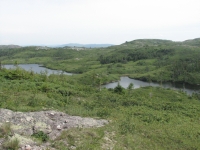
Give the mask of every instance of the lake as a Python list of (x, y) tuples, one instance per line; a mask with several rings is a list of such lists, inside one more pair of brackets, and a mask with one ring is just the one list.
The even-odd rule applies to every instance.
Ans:
[[(162, 83), (162, 87), (164, 88), (168, 88), (176, 90), (181, 90), (185, 92), (189, 95), (193, 95), (191, 94), (197, 92), (200, 90), (200, 85), (195, 85), (185, 84), (185, 88), (183, 88), (183, 84), (179, 83), (175, 83), (165, 82), (167, 83)], [(121, 77), (119, 83), (123, 88), (127, 88), (131, 82), (132, 84), (133, 82), (134, 88), (134, 89), (142, 87), (150, 86), (154, 87), (158, 87), (161, 86), (159, 83), (153, 82), (150, 83), (138, 80), (132, 79), (128, 77)], [(118, 82), (112, 82), (114, 83), (109, 83), (105, 85), (103, 85), (103, 87), (110, 88), (115, 88), (118, 84)]]
[[(65, 71), (59, 70), (54, 70), (43, 67), (41, 65), (37, 64), (19, 64), (18, 66), (23, 69), (28, 71), (32, 71), (31, 70), (38, 74), (42, 72), (47, 72), (48, 75), (53, 74), (60, 74), (62, 73), (66, 75), (73, 75), (73, 73), (63, 72)], [(178, 83), (174, 83), (166, 82), (167, 83), (162, 83), (162, 87), (164, 88), (168, 88), (176, 90), (180, 90), (184, 91), (189, 95), (193, 94), (191, 93), (199, 92), (200, 88), (200, 85), (198, 85), (184, 84), (185, 88), (183, 88), (183, 84)], [(122, 87), (127, 88), (131, 82), (132, 83), (134, 84), (134, 89), (142, 87), (150, 86), (157, 87), (161, 86), (159, 83), (153, 82), (150, 83), (143, 81), (132, 79), (128, 77), (121, 77), (119, 83)], [(109, 83), (105, 85), (101, 86), (103, 87), (108, 88), (114, 88), (117, 86), (118, 82), (113, 82), (115, 83)], [(9, 69), (15, 68), (15, 66), (13, 65), (3, 65), (4, 68)]]
[[(46, 68), (41, 65), (37, 64), (19, 64), (18, 66), (23, 69), (27, 71), (32, 71), (39, 74), (39, 73), (43, 72), (47, 72), (48, 75), (53, 74), (60, 74), (62, 73), (66, 75), (73, 75), (73, 73), (63, 72), (65, 71), (59, 70), (54, 70)], [(3, 67), (7, 69), (12, 69), (16, 67), (13, 65), (3, 65)]]

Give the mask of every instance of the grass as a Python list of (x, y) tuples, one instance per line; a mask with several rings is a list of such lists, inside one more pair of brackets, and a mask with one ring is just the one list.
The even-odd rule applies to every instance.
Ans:
[(12, 134), (11, 124), (8, 122), (4, 123), (0, 126), (0, 138), (4, 137), (8, 137), (11, 133)]
[(16, 138), (8, 140), (3, 143), (3, 148), (5, 148), (7, 150), (18, 150), (19, 146), (19, 140)]
[(4, 123), (0, 126), (0, 138), (3, 138), (4, 139), (2, 144), (3, 148), (5, 148), (7, 150), (18, 150), (19, 146), (19, 140), (16, 138), (11, 138), (11, 137), (13, 133), (13, 132), (11, 128), (11, 124), (8, 122)]
[(72, 145), (78, 149), (106, 149), (105, 146), (113, 147), (113, 149), (197, 149), (200, 147), (199, 142), (199, 113), (200, 111), (199, 102), (195, 97), (189, 96), (183, 93), (167, 89), (149, 87), (145, 87), (137, 89), (129, 90), (121, 89), (124, 91), (120, 93), (111, 90), (103, 89), (100, 91), (95, 86), (78, 83), (79, 77), (59, 76), (50, 76), (47, 80), (43, 81), (42, 77), (40, 78), (35, 74), (33, 78), (20, 80), (3, 80), (1, 91), (1, 107), (21, 111), (33, 111), (45, 109), (56, 109), (67, 113), (71, 115), (77, 115), (87, 117), (104, 118), (112, 121), (109, 124), (102, 128), (84, 129), (76, 128), (65, 131), (55, 140), (51, 142), (53, 147), (59, 149), (70, 148)]

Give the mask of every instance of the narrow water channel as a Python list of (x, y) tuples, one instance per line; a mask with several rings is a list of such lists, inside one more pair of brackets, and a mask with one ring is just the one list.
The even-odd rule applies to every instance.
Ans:
[[(38, 64), (19, 64), (18, 66), (23, 69), (27, 71), (32, 71), (39, 74), (39, 73), (43, 72), (47, 72), (48, 75), (53, 74), (60, 74), (62, 73), (68, 75), (73, 75), (73, 73), (65, 72), (61, 70), (54, 70), (46, 68)], [(16, 67), (13, 65), (3, 65), (3, 67), (7, 69), (12, 69)]]
[[(149, 86), (157, 87), (161, 86), (164, 88), (168, 88), (176, 90), (180, 90), (185, 92), (189, 95), (193, 94), (191, 93), (199, 92), (200, 90), (200, 85), (182, 84), (178, 83), (174, 83), (166, 82), (161, 85), (159, 83), (153, 82), (150, 83), (138, 80), (132, 79), (128, 77), (121, 77), (119, 83), (122, 87), (127, 88), (131, 82), (132, 83), (133, 83), (135, 89), (137, 88)], [(41, 65), (37, 64), (19, 64), (18, 66), (23, 69), (29, 71), (33, 71), (36, 73), (47, 72), (48, 75), (53, 74), (60, 74), (62, 73), (66, 75), (73, 75), (73, 73), (65, 72), (61, 70), (54, 70), (43, 67)], [(105, 85), (103, 85), (103, 87), (110, 88), (114, 88), (117, 86), (118, 82), (113, 82), (115, 83), (109, 83)], [(3, 67), (7, 69), (11, 69), (16, 67), (13, 65), (4, 65)]]
[[(168, 88), (176, 90), (180, 90), (185, 92), (189, 95), (193, 94), (191, 93), (199, 92), (200, 88), (200, 85), (196, 85), (184, 84), (184, 85), (180, 83), (172, 83), (168, 82), (162, 83), (162, 85), (158, 84), (160, 83), (152, 82), (150, 83), (138, 80), (132, 79), (128, 77), (121, 77), (119, 83), (122, 87), (127, 88), (131, 82), (132, 84), (133, 82), (134, 88), (134, 89), (142, 87), (151, 86), (155, 87), (159, 87), (159, 86), (164, 88)], [(113, 82), (115, 83), (109, 83), (103, 86), (103, 87), (110, 88), (115, 88), (118, 84), (118, 82)]]

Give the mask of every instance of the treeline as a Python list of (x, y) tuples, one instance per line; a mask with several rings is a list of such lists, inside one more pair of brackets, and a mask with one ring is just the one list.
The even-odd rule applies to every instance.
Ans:
[(130, 49), (126, 49), (118, 51), (117, 52), (113, 51), (113, 53), (109, 55), (103, 55), (99, 56), (98, 60), (99, 60), (101, 64), (118, 63), (126, 63), (128, 61), (136, 61), (144, 59), (148, 59), (161, 58), (164, 56), (168, 55), (169, 56), (174, 54), (174, 50), (172, 49), (159, 49), (149, 48), (151, 49), (144, 48), (146, 49), (143, 48), (134, 50)]
[(112, 46), (107, 48), (103, 48), (77, 51), (69, 48), (48, 48), (44, 49), (32, 46), (33, 47), (26, 47), (14, 49), (10, 49), (0, 50), (0, 60), (2, 63), (2, 65), (16, 62), (21, 63), (37, 63), (42, 64), (49, 68), (62, 70), (70, 72), (79, 73), (85, 73), (91, 71), (101, 72), (109, 76), (114, 75), (120, 75), (125, 74), (133, 78), (137, 78), (142, 80), (163, 81), (173, 81), (186, 82), (194, 84), (200, 84), (200, 78), (199, 74), (200, 68), (200, 48), (198, 46), (200, 42), (199, 38), (194, 40), (190, 40), (183, 42), (175, 42), (163, 40), (137, 40), (129, 42), (116, 46)]
[(80, 53), (76, 51), (71, 49), (63, 48), (58, 48), (40, 49), (36, 48), (38, 47), (33, 46), (31, 47), (26, 47), (14, 49), (0, 49), (0, 55), (2, 60), (5, 59), (13, 59), (15, 58), (26, 59), (38, 57), (49, 57), (54, 59), (55, 60), (61, 60), (70, 59), (76, 57)]
[[(200, 82), (200, 78), (199, 74), (200, 70), (200, 47), (195, 46), (191, 46), (191, 40), (189, 43), (190, 45), (184, 45), (189, 42), (186, 42), (177, 44), (172, 42), (168, 45), (163, 45), (165, 44), (159, 45), (149, 46), (146, 44), (142, 45), (140, 40), (139, 47), (136, 42), (129, 42), (119, 46), (115, 46), (113, 51), (104, 54), (99, 56), (98, 60), (102, 64), (120, 63), (126, 65), (129, 61), (136, 62), (136, 66), (142, 66), (148, 68), (143, 71), (146, 75), (141, 75), (143, 80), (149, 80), (146, 78), (152, 78), (152, 80), (160, 81), (161, 80), (166, 81), (183, 82), (199, 84)], [(169, 75), (163, 80), (162, 77), (167, 71)], [(150, 71), (158, 72), (153, 75), (148, 74)], [(152, 60), (149, 65), (148, 60)], [(194, 45), (197, 45), (196, 41)], [(157, 74), (157, 77), (154, 75)]]

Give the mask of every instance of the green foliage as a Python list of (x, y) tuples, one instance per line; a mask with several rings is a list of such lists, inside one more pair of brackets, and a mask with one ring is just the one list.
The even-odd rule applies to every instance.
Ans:
[(38, 106), (39, 104), (39, 99), (34, 96), (36, 95), (32, 96), (28, 99), (28, 102), (27, 106), (34, 107)]
[(5, 148), (7, 150), (18, 150), (19, 146), (19, 140), (16, 138), (12, 139), (9, 139), (3, 143), (3, 148)]
[[(84, 73), (88, 72), (93, 71), (97, 73), (104, 73), (109, 74), (109, 76), (117, 74), (123, 75), (125, 74), (132, 77), (147, 81), (150, 76), (151, 81), (155, 81), (159, 82), (170, 81), (185, 82), (193, 84), (199, 84), (200, 82), (199, 74), (200, 68), (200, 54), (199, 39), (189, 40), (182, 42), (174, 42), (166, 40), (146, 40), (136, 40), (124, 43), (120, 45), (108, 47), (103, 49), (99, 48), (87, 50), (76, 51), (69, 48), (50, 48), (46, 51), (42, 50), (37, 50), (37, 47), (26, 47), (14, 49), (4, 50), (5, 49), (0, 50), (0, 53), (2, 65), (9, 63), (17, 62), (17, 64), (24, 63), (37, 63), (42, 64), (48, 68), (57, 69), (70, 72), (79, 73)], [(16, 78), (23, 79), (27, 77), (21, 74), (16, 73), (8, 75), (8, 78), (12, 79)], [(43, 76), (44, 81), (47, 80), (46, 76)], [(109, 79), (110, 82), (114, 79)], [(107, 82), (107, 79), (104, 81)]]
[(124, 94), (124, 89), (118, 82), (118, 85), (114, 88), (114, 92), (120, 94)]
[[(72, 115), (77, 115), (87, 117), (104, 118), (110, 121), (109, 124), (101, 128), (84, 129), (80, 128), (70, 129), (64, 132), (55, 140), (49, 141), (55, 149), (70, 149), (70, 146), (74, 146), (78, 149), (101, 149), (105, 148), (109, 149), (197, 149), (200, 147), (199, 140), (199, 118), (200, 112), (199, 93), (189, 96), (182, 92), (161, 88), (145, 87), (137, 89), (133, 89), (134, 85), (130, 84), (127, 90), (118, 85), (115, 89), (108, 89), (102, 88), (102, 85), (109, 82), (117, 81), (121, 75), (148, 81), (157, 81), (161, 83), (167, 81), (175, 81), (192, 83), (196, 84), (200, 84), (199, 71), (200, 49), (198, 46), (198, 40), (183, 42), (175, 42), (163, 40), (135, 40), (124, 44), (103, 49), (95, 49), (79, 51), (75, 51), (68, 48), (60, 48), (50, 49), (46, 51), (41, 50), (35, 51), (36, 47), (28, 47), (11, 50), (0, 50), (1, 61), (3, 67), (3, 64), (16, 62), (21, 63), (40, 63), (50, 68), (79, 73), (73, 76), (59, 75), (54, 74), (49, 76), (45, 73), (37, 74), (25, 71), (17, 67), (12, 70), (0, 69), (0, 107), (20, 111), (32, 111), (52, 109), (62, 111)], [(48, 140), (48, 136), (41, 131), (32, 136), (44, 142)], [(1, 136), (5, 134), (10, 135), (11, 133), (10, 128), (4, 127), (0, 129)]]
[(97, 111), (97, 116), (103, 118), (107, 118), (111, 113), (108, 108), (102, 108)]
[(130, 134), (134, 134), (135, 128), (135, 124), (132, 122), (131, 117), (132, 116), (127, 115), (129, 116), (125, 116), (125, 117), (119, 124), (119, 131), (121, 134), (125, 134), (129, 133)]
[[(123, 89), (119, 84), (114, 90), (102, 89), (100, 92), (92, 81), (87, 84), (81, 81), (85, 75), (67, 76), (52, 75), (48, 77), (48, 80), (44, 81), (42, 75), (33, 74), (25, 79), (8, 79), (6, 75), (16, 71), (14, 70), (9, 70), (9, 71), (2, 69), (0, 73), (1, 84), (0, 93), (0, 101), (1, 107), (21, 111), (33, 111), (47, 109), (54, 109), (66, 112), (72, 115), (77, 115), (91, 117), (105, 118), (112, 121), (104, 128), (100, 129), (93, 129), (92, 133), (85, 133), (76, 128), (74, 132), (77, 136), (71, 133), (64, 136), (62, 140), (55, 141), (51, 141), (55, 148), (59, 149), (68, 147), (63, 140), (65, 139), (72, 144), (71, 145), (81, 149), (93, 148), (101, 149), (101, 144), (105, 143), (104, 138), (102, 133), (97, 133), (98, 130), (105, 131), (103, 130), (116, 132), (112, 140), (117, 142), (116, 146), (122, 148), (126, 145), (129, 149), (133, 149), (136, 147), (143, 147), (137, 149), (144, 149), (150, 147), (149, 138), (152, 145), (151, 149), (155, 149), (159, 146), (159, 149), (177, 149), (179, 145), (183, 149), (199, 147), (198, 137), (199, 125), (198, 119), (200, 110), (199, 103), (196, 95), (188, 96), (184, 93), (167, 89), (148, 87), (133, 89), (129, 93), (129, 89)], [(47, 135), (41, 132), (39, 132), (32, 136), (41, 141), (47, 141), (48, 139)], [(135, 142), (132, 141), (127, 139), (133, 139)], [(83, 137), (78, 136), (80, 133)], [(150, 98), (149, 93), (152, 93)], [(179, 141), (177, 146), (176, 141)]]
[(195, 93), (194, 92), (193, 97), (194, 97), (199, 100), (200, 100), (200, 91)]
[(130, 90), (132, 90), (134, 87), (133, 83), (130, 83), (127, 89)]
[[(196, 39), (192, 41), (187, 41), (182, 43), (178, 42), (176, 43), (171, 41), (161, 40), (137, 40), (125, 43), (121, 45), (113, 47), (113, 50), (99, 56), (98, 60), (99, 60), (101, 64), (106, 64), (117, 63), (118, 70), (111, 69), (111, 67), (109, 64), (110, 72), (112, 73), (116, 73), (125, 74), (123, 73), (134, 74), (132, 75), (135, 79), (140, 73), (140, 79), (144, 80), (148, 80), (148, 75), (149, 77), (151, 71), (158, 72), (157, 74), (152, 75), (150, 76), (151, 80), (158, 81), (175, 81), (193, 83), (200, 83), (199, 77), (194, 76), (194, 73), (198, 73), (200, 69), (200, 54), (199, 39)], [(128, 65), (131, 61), (135, 62), (131, 68), (131, 69), (135, 71), (131, 71), (128, 69)], [(160, 74), (159, 71), (162, 67), (163, 72), (168, 72), (169, 76), (165, 77), (164, 76), (165, 73)], [(149, 68), (149, 63), (144, 62), (152, 59), (155, 61), (151, 65)], [(124, 66), (127, 70), (125, 69), (121, 72), (118, 68)], [(140, 71), (135, 67), (140, 66)], [(194, 42), (195, 43), (193, 47), (190, 44)], [(125, 61), (127, 65), (122, 65)], [(141, 66), (145, 66), (143, 70)], [(147, 76), (143, 74), (148, 73)]]
[(7, 137), (12, 134), (12, 131), (10, 122), (5, 122), (7, 123), (3, 123), (0, 127), (0, 138), (5, 137)]
[(43, 142), (47, 142), (49, 140), (49, 136), (42, 131), (40, 131), (36, 133), (33, 133), (31, 136), (42, 141)]

